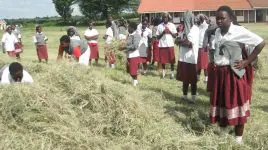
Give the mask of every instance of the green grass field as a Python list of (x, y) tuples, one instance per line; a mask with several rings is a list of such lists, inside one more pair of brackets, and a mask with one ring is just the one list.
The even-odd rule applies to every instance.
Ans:
[[(236, 145), (232, 134), (223, 134), (217, 125), (210, 125), (208, 116), (209, 110), (209, 97), (203, 82), (198, 83), (198, 91), (200, 99), (194, 106), (179, 99), (182, 93), (182, 84), (175, 80), (161, 79), (156, 71), (146, 76), (141, 76), (139, 86), (135, 88), (131, 84), (129, 75), (120, 69), (112, 70), (103, 67), (105, 61), (101, 61), (101, 66), (86, 67), (66, 62), (57, 63), (56, 59), (60, 36), (65, 34), (65, 28), (59, 27), (42, 27), (49, 40), (49, 64), (37, 63), (35, 47), (32, 41), (35, 29), (24, 28), (22, 32), (25, 49), (22, 55), (22, 63), (34, 78), (35, 84), (27, 85), (0, 86), (0, 149), (40, 149), (44, 150), (57, 149), (72, 149), (76, 150), (85, 149), (99, 150), (108, 149), (136, 150), (145, 149), (155, 150), (200, 149), (236, 149), (245, 150), (256, 149), (263, 150), (268, 149), (268, 99), (268, 76), (267, 72), (268, 66), (268, 47), (266, 46), (260, 56), (262, 69), (256, 72), (251, 109), (251, 115), (245, 128), (244, 145)], [(268, 42), (268, 24), (242, 24), (261, 36)], [(6, 63), (14, 61), (1, 53), (1, 63)], [(102, 58), (104, 41), (100, 38), (100, 49)], [(97, 27), (102, 37), (105, 31), (103, 27)], [(79, 28), (80, 33), (83, 33), (86, 27)]]

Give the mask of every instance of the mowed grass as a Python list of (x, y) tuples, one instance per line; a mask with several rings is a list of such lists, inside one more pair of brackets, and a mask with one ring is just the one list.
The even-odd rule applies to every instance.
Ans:
[[(64, 27), (43, 27), (43, 30), (48, 37), (49, 53), (49, 64), (38, 63), (35, 49), (32, 39), (34, 29), (27, 28), (22, 31), (25, 50), (22, 56), (22, 62), (25, 67), (33, 76), (35, 84), (29, 86), (25, 85), (0, 86), (0, 149), (112, 149), (132, 150), (143, 149), (171, 150), (182, 149), (256, 149), (268, 149), (268, 100), (268, 80), (267, 69), (268, 47), (266, 46), (260, 56), (262, 68), (256, 72), (251, 109), (251, 115), (245, 129), (243, 145), (236, 145), (232, 134), (222, 134), (218, 126), (209, 124), (209, 97), (206, 91), (206, 85), (202, 82), (198, 82), (198, 92), (200, 99), (196, 104), (192, 105), (179, 99), (182, 93), (181, 84), (175, 80), (161, 79), (155, 70), (146, 76), (140, 76), (140, 83), (138, 87), (132, 87), (129, 75), (120, 69), (112, 70), (104, 68), (103, 59), (100, 66), (86, 67), (67, 62), (57, 63), (56, 59), (60, 36), (66, 33)], [(268, 24), (242, 24), (263, 37), (268, 44)], [(103, 58), (103, 48), (104, 42), (102, 38), (105, 32), (104, 27), (97, 27), (100, 33), (100, 44), (101, 58)], [(1, 54), (2, 63), (7, 63), (13, 60)], [(86, 27), (80, 27), (79, 30), (82, 35)]]

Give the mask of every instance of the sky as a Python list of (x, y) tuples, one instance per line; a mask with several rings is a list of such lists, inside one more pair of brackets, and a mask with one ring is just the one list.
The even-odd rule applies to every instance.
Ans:
[[(54, 5), (52, 2), (52, 0), (0, 0), (0, 19), (3, 18), (9, 19), (26, 18), (44, 17), (49, 16), (58, 16), (58, 14), (55, 9)], [(81, 15), (77, 6), (75, 6), (73, 15)]]

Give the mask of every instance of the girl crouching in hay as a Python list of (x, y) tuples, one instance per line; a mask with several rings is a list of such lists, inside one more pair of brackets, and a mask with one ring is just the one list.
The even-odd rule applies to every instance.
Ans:
[(60, 46), (57, 59), (58, 60), (62, 59), (63, 54), (64, 52), (68, 54), (70, 59), (73, 59), (80, 63), (80, 64), (87, 65), (89, 64), (90, 52), (90, 48), (87, 43), (88, 42), (80, 40), (79, 42), (73, 43), (68, 35), (63, 35), (60, 39)]
[(112, 22), (108, 21), (107, 20), (106, 27), (107, 29), (104, 37), (103, 37), (105, 40), (105, 45), (104, 49), (105, 57), (105, 61), (107, 65), (107, 68), (115, 68), (116, 57), (115, 56), (115, 51), (112, 47), (113, 39), (114, 41), (114, 36), (112, 28)]

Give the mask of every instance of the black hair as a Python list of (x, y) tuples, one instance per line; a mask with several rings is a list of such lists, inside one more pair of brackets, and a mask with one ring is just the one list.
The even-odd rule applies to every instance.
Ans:
[(37, 25), (35, 29), (38, 30), (38, 28), (41, 28), (41, 25)]
[(231, 17), (235, 16), (232, 9), (228, 6), (220, 6), (217, 11), (217, 12), (224, 11), (228, 13), (230, 17)]
[(148, 23), (148, 20), (142, 20), (142, 25), (144, 22)]
[(145, 15), (143, 16), (142, 17), (142, 23), (144, 20), (149, 21), (149, 17)]
[(135, 31), (137, 28), (137, 24), (134, 22), (130, 22), (129, 25), (129, 27), (133, 28)]
[(111, 27), (112, 26), (112, 22), (111, 21), (107, 21), (106, 24), (106, 26)]
[(154, 26), (158, 26), (160, 23), (161, 25), (162, 19), (158, 17), (153, 20), (153, 24)]
[(237, 18), (236, 15), (235, 15), (233, 10), (228, 6), (222, 6), (218, 8), (217, 12), (223, 11), (227, 12), (230, 17), (232, 20), (234, 25), (239, 25), (239, 26), (241, 25), (237, 22)]
[(23, 71), (23, 67), (20, 63), (16, 62), (14, 62), (10, 64), (9, 67), (9, 71), (11, 75), (13, 75), (19, 71)]
[(69, 43), (70, 43), (70, 37), (67, 35), (63, 35), (60, 39), (60, 43), (64, 42)]
[(69, 28), (67, 31), (68, 35), (69, 33), (69, 32), (73, 31), (75, 34), (75, 30), (73, 28)]

